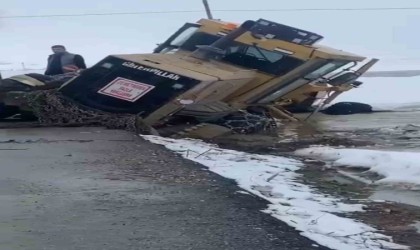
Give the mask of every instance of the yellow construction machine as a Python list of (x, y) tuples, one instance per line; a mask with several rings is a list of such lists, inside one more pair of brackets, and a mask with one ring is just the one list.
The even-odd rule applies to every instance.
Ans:
[[(108, 113), (137, 115), (146, 125), (159, 129), (187, 125), (199, 127), (206, 124), (223, 127), (238, 131), (255, 131), (255, 129), (242, 129), (247, 126), (251, 128), (262, 127), (266, 119), (283, 119), (297, 121), (291, 113), (300, 111), (315, 112), (326, 103), (330, 102), (338, 95), (362, 84), (357, 79), (378, 61), (374, 58), (365, 64), (366, 57), (319, 45), (322, 35), (263, 19), (246, 21), (239, 24), (210, 19), (202, 19), (195, 23), (187, 23), (156, 48), (153, 53), (139, 54), (110, 55), (65, 83), (58, 90), (58, 94), (84, 108)], [(10, 99), (6, 98), (6, 106), (14, 105)]]

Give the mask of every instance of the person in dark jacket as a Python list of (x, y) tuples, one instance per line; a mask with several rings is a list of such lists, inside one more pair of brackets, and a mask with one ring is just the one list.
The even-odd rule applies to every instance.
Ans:
[(86, 67), (84, 59), (81, 55), (69, 53), (63, 45), (55, 45), (51, 47), (54, 53), (48, 57), (48, 61), (47, 68), (44, 75), (57, 75), (77, 71), (81, 69), (86, 69)]

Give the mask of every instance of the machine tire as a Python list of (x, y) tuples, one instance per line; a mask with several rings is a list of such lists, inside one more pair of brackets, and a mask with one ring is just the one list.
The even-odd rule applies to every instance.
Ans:
[(362, 114), (373, 113), (372, 106), (371, 106), (367, 104), (354, 102), (341, 102), (333, 105), (321, 111), (323, 113), (329, 115), (345, 115), (358, 114)]

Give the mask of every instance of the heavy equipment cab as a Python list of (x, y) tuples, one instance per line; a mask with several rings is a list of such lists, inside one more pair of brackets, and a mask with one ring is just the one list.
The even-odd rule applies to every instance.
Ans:
[(153, 53), (158, 53), (169, 54), (183, 52), (181, 51), (191, 52), (197, 49), (197, 46), (202, 45), (209, 45), (213, 43), (237, 27), (237, 24), (231, 24), (224, 22), (214, 20), (202, 19), (195, 23), (187, 23), (179, 29), (164, 42), (158, 45), (158, 47), (154, 49)]
[[(181, 54), (186, 56), (197, 57), (210, 63), (220, 62), (245, 69), (253, 69), (257, 71), (256, 77), (247, 84), (230, 95), (226, 101), (240, 106), (254, 104), (264, 104), (275, 103), (282, 99), (294, 102), (298, 102), (315, 95), (317, 91), (327, 91), (332, 89), (332, 85), (322, 84), (331, 81), (330, 77), (335, 77), (346, 72), (338, 69), (350, 70), (346, 65), (354, 66), (366, 58), (331, 48), (322, 47), (317, 44), (323, 37), (315, 33), (261, 19), (255, 22), (247, 28), (240, 31), (241, 26), (234, 24), (216, 20), (201, 19), (196, 23), (188, 23), (176, 32), (166, 41), (156, 48), (154, 53), (173, 54)], [(230, 33), (239, 33), (231, 37)], [(335, 86), (341, 84), (335, 82)]]
[[(304, 59), (291, 55), (295, 52), (284, 50), (280, 48), (272, 49), (267, 49), (257, 45), (251, 44), (247, 41), (243, 42), (232, 39), (228, 43), (224, 45), (224, 51), (219, 51), (224, 55), (216, 54), (211, 55), (207, 54), (208, 58), (201, 59), (218, 59), (223, 62), (248, 69), (254, 69), (264, 73), (276, 76), (284, 74), (304, 63)], [(211, 45), (238, 27), (238, 24), (227, 23), (219, 21), (202, 19), (197, 23), (190, 23), (186, 24), (176, 32), (166, 41), (158, 46), (153, 53), (157, 53), (169, 54), (176, 53), (193, 54), (194, 51), (203, 47)], [(260, 37), (263, 33), (271, 39), (280, 36), (275, 34), (292, 28), (287, 26), (277, 24), (260, 19), (254, 26), (254, 30), (250, 30), (251, 34)], [(290, 33), (288, 38), (286, 35), (285, 38), (303, 43), (310, 43), (308, 40), (300, 39), (298, 33), (293, 37)], [(310, 34), (313, 40), (320, 39), (320, 36), (301, 30), (296, 30), (296, 32)], [(274, 24), (280, 26), (277, 28), (272, 28)], [(273, 34), (267, 34), (271, 31)]]
[[(341, 68), (348, 70), (347, 64), (352, 66), (366, 58), (330, 48), (318, 46), (317, 44), (323, 37), (315, 33), (303, 30), (261, 19), (255, 22), (247, 21), (250, 27), (244, 28), (235, 24), (214, 20), (203, 19), (195, 23), (186, 24), (163, 43), (155, 49), (154, 53), (176, 53), (199, 58), (203, 60), (224, 63), (246, 69), (253, 69), (258, 72), (257, 77), (228, 97), (227, 101), (240, 105), (276, 103), (280, 100), (293, 98), (292, 102), (301, 101), (309, 96), (316, 96), (315, 91), (319, 91), (321, 87), (314, 88), (313, 84), (322, 81), (327, 83), (330, 79), (325, 77)], [(332, 86), (324, 84), (322, 90), (326, 90)], [(302, 88), (307, 91), (295, 91)], [(287, 95), (294, 92), (293, 96)], [(235, 36), (230, 33), (237, 33)], [(300, 97), (297, 93), (301, 93)]]

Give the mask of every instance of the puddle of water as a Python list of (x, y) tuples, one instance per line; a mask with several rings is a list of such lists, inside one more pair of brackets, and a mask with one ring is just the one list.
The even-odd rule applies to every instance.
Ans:
[(342, 116), (331, 116), (327, 115), (319, 114), (310, 121), (310, 123), (321, 129), (326, 128), (329, 130), (340, 130), (338, 131), (347, 130), (374, 129), (381, 128), (379, 129), (388, 128), (403, 127), (409, 124), (416, 125), (420, 125), (420, 111), (414, 111), (412, 112), (401, 112), (383, 113), (365, 114), (361, 114)]
[(420, 110), (410, 112), (399, 112), (385, 113), (363, 114), (343, 116), (331, 116), (319, 114), (312, 119), (309, 123), (315, 129), (326, 133), (332, 135), (340, 136), (348, 138), (372, 141), (378, 144), (377, 146), (381, 148), (386, 148), (398, 151), (420, 151)]
[[(398, 190), (382, 189), (384, 190), (379, 190), (375, 191), (373, 195), (369, 198), (373, 200), (383, 200), (401, 203), (404, 204), (420, 207), (420, 192), (416, 191), (402, 190)], [(419, 225), (420, 227), (420, 223), (419, 221)]]
[[(365, 148), (395, 151), (400, 151), (420, 152), (420, 111), (416, 110), (412, 112), (401, 112), (366, 114), (342, 116), (330, 116), (318, 114), (311, 119), (308, 125), (313, 126), (314, 130), (322, 131), (329, 135), (346, 138), (366, 140), (376, 143), (377, 145)], [(397, 187), (380, 187), (371, 195), (370, 199), (375, 200), (383, 200), (405, 204), (420, 207), (420, 191), (405, 190)], [(352, 174), (347, 170), (339, 173), (343, 175), (370, 185), (371, 176), (363, 176), (356, 172)], [(296, 127), (293, 129), (299, 134), (304, 126)], [(341, 179), (335, 179), (340, 183), (345, 182)]]
[(326, 179), (331, 180), (332, 180), (337, 182), (341, 184), (349, 185), (354, 184), (354, 181), (350, 180), (352, 179), (344, 178), (345, 177), (334, 175), (336, 176), (333, 176)]

